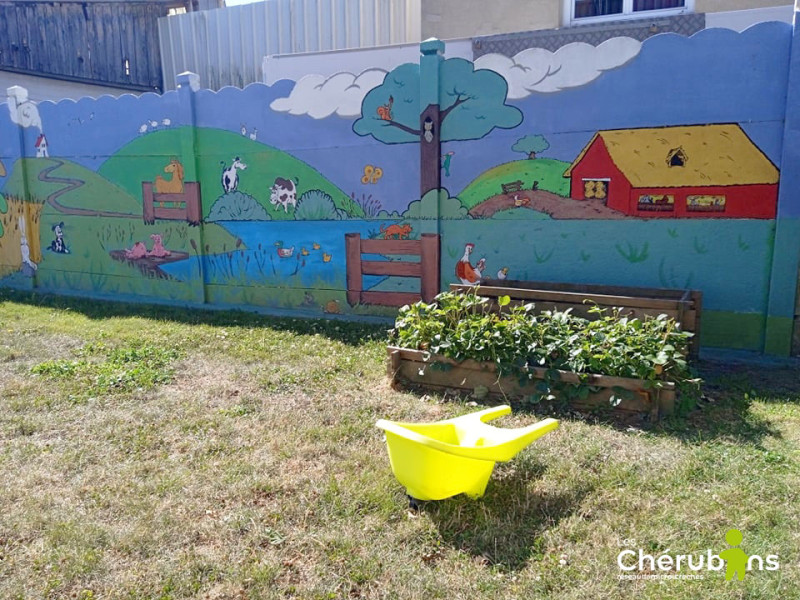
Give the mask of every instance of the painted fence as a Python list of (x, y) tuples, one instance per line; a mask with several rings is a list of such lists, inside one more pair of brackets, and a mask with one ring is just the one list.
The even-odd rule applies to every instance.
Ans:
[(763, 23), (742, 32), (706, 30), (692, 36), (658, 35), (643, 42), (617, 37), (598, 45), (568, 44), (553, 52), (535, 47), (511, 56), (487, 53), (474, 61), (442, 57), (442, 42), (424, 42), (419, 63), (347, 72), (347, 52), (334, 75), (299, 74), (293, 79), (210, 92), (191, 74), (180, 75), (176, 92), (35, 104), (19, 88), (11, 89), (0, 116), (0, 286), (127, 300), (251, 307), (293, 315), (392, 316), (397, 303), (459, 283), (472, 285), (488, 278), (702, 290), (702, 345), (788, 355), (794, 337), (800, 242), (800, 38), (788, 23)]
[[(363, 240), (358, 232), (345, 234), (347, 300), (352, 307), (361, 304), (400, 307), (421, 299), (426, 302), (432, 302), (441, 289), (440, 272), (440, 237), (436, 234), (422, 234), (419, 240), (403, 239), (409, 235), (412, 227), (395, 225), (386, 229), (383, 239)], [(420, 280), (419, 290), (411, 292), (371, 291), (363, 291), (363, 275), (412, 278)], [(407, 256), (418, 257), (418, 260), (363, 260), (364, 254), (384, 257)]]

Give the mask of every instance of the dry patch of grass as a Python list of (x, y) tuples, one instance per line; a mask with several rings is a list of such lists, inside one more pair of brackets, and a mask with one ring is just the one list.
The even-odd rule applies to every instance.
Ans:
[[(408, 514), (405, 495), (391, 473), (376, 419), (432, 420), (476, 410), (465, 402), (391, 391), (384, 377), (382, 328), (338, 323), (271, 319), (232, 313), (186, 315), (177, 310), (90, 304), (0, 293), (0, 479), (0, 598), (162, 599), (351, 598), (788, 598), (799, 587), (797, 522), (800, 517), (800, 395), (795, 374), (773, 371), (773, 377), (714, 368), (705, 373), (712, 402), (690, 418), (647, 431), (564, 417), (561, 428), (496, 470), (485, 497), (476, 501), (461, 497), (424, 505), (418, 514)], [(750, 573), (744, 582), (726, 583), (721, 573), (709, 572), (702, 581), (620, 581), (616, 558), (624, 539), (652, 554), (721, 551), (729, 527), (742, 529), (747, 553), (780, 555), (781, 570)], [(519, 411), (501, 423), (519, 427), (544, 416)]]

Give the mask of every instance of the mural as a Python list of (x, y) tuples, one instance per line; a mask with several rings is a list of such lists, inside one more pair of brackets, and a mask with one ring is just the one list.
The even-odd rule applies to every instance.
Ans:
[[(131, 299), (156, 298), (172, 302), (255, 306), (298, 314), (389, 316), (402, 304), (433, 296), (450, 283), (478, 284), (485, 279), (518, 279), (697, 289), (704, 291), (703, 344), (765, 349), (773, 295), (794, 293), (797, 269), (797, 237), (776, 234), (779, 228), (800, 231), (800, 203), (781, 189), (792, 27), (768, 22), (742, 33), (709, 29), (689, 38), (666, 33), (641, 42), (617, 37), (599, 45), (567, 44), (555, 52), (531, 47), (512, 57), (490, 54), (473, 61), (440, 58), (430, 48), (420, 64), (290, 80), (211, 92), (190, 84), (165, 94), (36, 104), (19, 88), (13, 88), (0, 112), (0, 285)], [(430, 65), (436, 65), (438, 84), (431, 96)]]

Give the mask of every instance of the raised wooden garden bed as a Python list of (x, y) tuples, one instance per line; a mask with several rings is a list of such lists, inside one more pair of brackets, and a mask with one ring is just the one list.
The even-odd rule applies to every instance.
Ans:
[(648, 288), (508, 280), (485, 279), (478, 287), (454, 284), (449, 287), (453, 291), (470, 291), (484, 297), (495, 298), (508, 295), (514, 303), (534, 303), (537, 311), (572, 309), (573, 313), (588, 319), (598, 318), (588, 310), (594, 305), (604, 308), (620, 307), (624, 309), (624, 315), (631, 317), (657, 316), (664, 313), (680, 324), (682, 331), (694, 333), (689, 345), (689, 356), (696, 358), (699, 352), (700, 319), (702, 303), (702, 292), (695, 290)]
[[(529, 368), (534, 378), (522, 385), (517, 377), (498, 377), (495, 365), (468, 360), (457, 362), (445, 357), (421, 351), (388, 346), (388, 373), (394, 387), (400, 387), (411, 384), (437, 390), (454, 389), (473, 392), (478, 387), (485, 387), (489, 394), (516, 397), (522, 397), (537, 394), (536, 383), (546, 380), (546, 368)], [(649, 413), (651, 421), (674, 413), (676, 397), (675, 384), (665, 381), (660, 389), (649, 388), (644, 380), (590, 374), (581, 376), (572, 372), (558, 371), (558, 380), (565, 383), (587, 384), (594, 389), (586, 398), (572, 400), (569, 404), (579, 409), (591, 409), (606, 408), (614, 412), (626, 414)], [(615, 395), (620, 402), (613, 407), (611, 399)]]

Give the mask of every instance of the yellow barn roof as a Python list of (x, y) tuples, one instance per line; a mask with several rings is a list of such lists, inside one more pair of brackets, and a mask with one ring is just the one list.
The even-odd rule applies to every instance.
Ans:
[[(598, 131), (563, 175), (567, 178), (597, 138), (602, 138), (614, 163), (625, 175), (635, 188), (648, 188), (745, 185), (758, 184), (776, 184), (779, 180), (779, 171), (761, 151), (747, 136), (738, 124), (705, 125)], [(679, 151), (679, 157), (686, 158), (683, 166), (670, 165), (670, 158)]]

